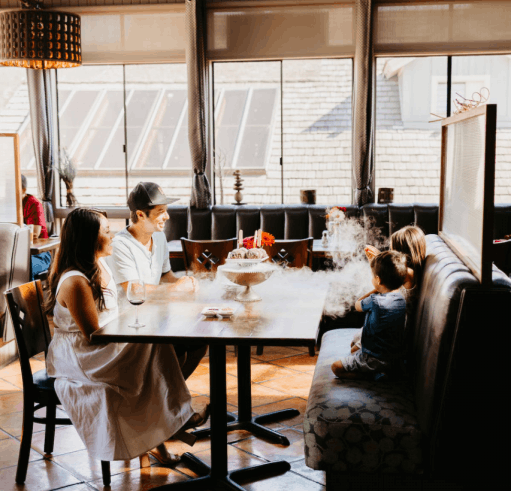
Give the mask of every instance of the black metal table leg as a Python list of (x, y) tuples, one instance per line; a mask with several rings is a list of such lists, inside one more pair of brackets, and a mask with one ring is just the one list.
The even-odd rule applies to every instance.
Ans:
[(226, 420), (227, 401), (226, 386), (226, 353), (225, 346), (210, 346), (210, 391), (211, 413), (211, 467), (189, 453), (184, 454), (184, 459), (196, 469), (200, 468), (207, 475), (186, 481), (154, 488), (153, 490), (245, 490), (237, 483), (240, 481), (280, 474), (290, 470), (290, 464), (285, 461), (273, 462), (228, 472), (228, 451), (227, 436), (228, 424)]
[[(285, 445), (290, 445), (289, 441), (286, 436), (263, 425), (269, 423), (294, 417), (300, 415), (299, 411), (295, 409), (286, 409), (254, 417), (252, 415), (251, 377), (250, 346), (239, 346), (237, 355), (238, 381), (238, 417), (231, 415), (236, 418), (226, 426), (228, 431), (241, 429), (250, 432), (256, 436), (265, 438), (270, 441)], [(206, 428), (192, 433), (198, 437), (207, 437), (210, 433), (210, 429)]]

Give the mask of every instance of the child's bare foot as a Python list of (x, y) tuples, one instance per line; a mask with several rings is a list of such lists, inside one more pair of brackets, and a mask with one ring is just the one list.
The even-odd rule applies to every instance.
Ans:
[(359, 348), (358, 346), (354, 344), (351, 348), (351, 353), (355, 353), (356, 352), (360, 349)]

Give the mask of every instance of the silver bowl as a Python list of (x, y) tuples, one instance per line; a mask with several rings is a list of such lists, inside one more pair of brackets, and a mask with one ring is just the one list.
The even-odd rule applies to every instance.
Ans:
[(223, 265), (218, 268), (218, 272), (221, 272), (230, 281), (238, 285), (246, 287), (244, 291), (238, 294), (234, 299), (241, 302), (249, 302), (260, 301), (261, 297), (252, 290), (251, 287), (261, 283), (268, 279), (276, 269), (275, 265), (267, 263), (260, 263), (249, 266)]

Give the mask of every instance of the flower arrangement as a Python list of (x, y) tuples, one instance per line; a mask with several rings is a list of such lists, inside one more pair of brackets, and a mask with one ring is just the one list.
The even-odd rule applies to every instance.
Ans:
[(346, 208), (347, 207), (341, 207), (335, 206), (329, 210), (326, 216), (327, 220), (331, 221), (335, 221), (339, 222), (345, 218)]
[[(272, 246), (275, 242), (275, 237), (272, 235), (268, 233), (264, 232), (262, 232), (261, 243), (262, 246)], [(250, 236), (243, 239), (243, 247), (249, 250), (255, 247), (255, 240), (254, 236)]]

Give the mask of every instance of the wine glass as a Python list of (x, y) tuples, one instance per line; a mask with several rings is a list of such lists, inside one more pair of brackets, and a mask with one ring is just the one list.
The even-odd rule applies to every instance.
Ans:
[(138, 316), (138, 306), (144, 303), (146, 296), (145, 287), (145, 283), (141, 280), (138, 279), (136, 280), (129, 281), (127, 291), (127, 296), (128, 300), (131, 304), (136, 306), (136, 319), (134, 324), (130, 324), (129, 326), (135, 328), (140, 328), (146, 325), (139, 323)]

